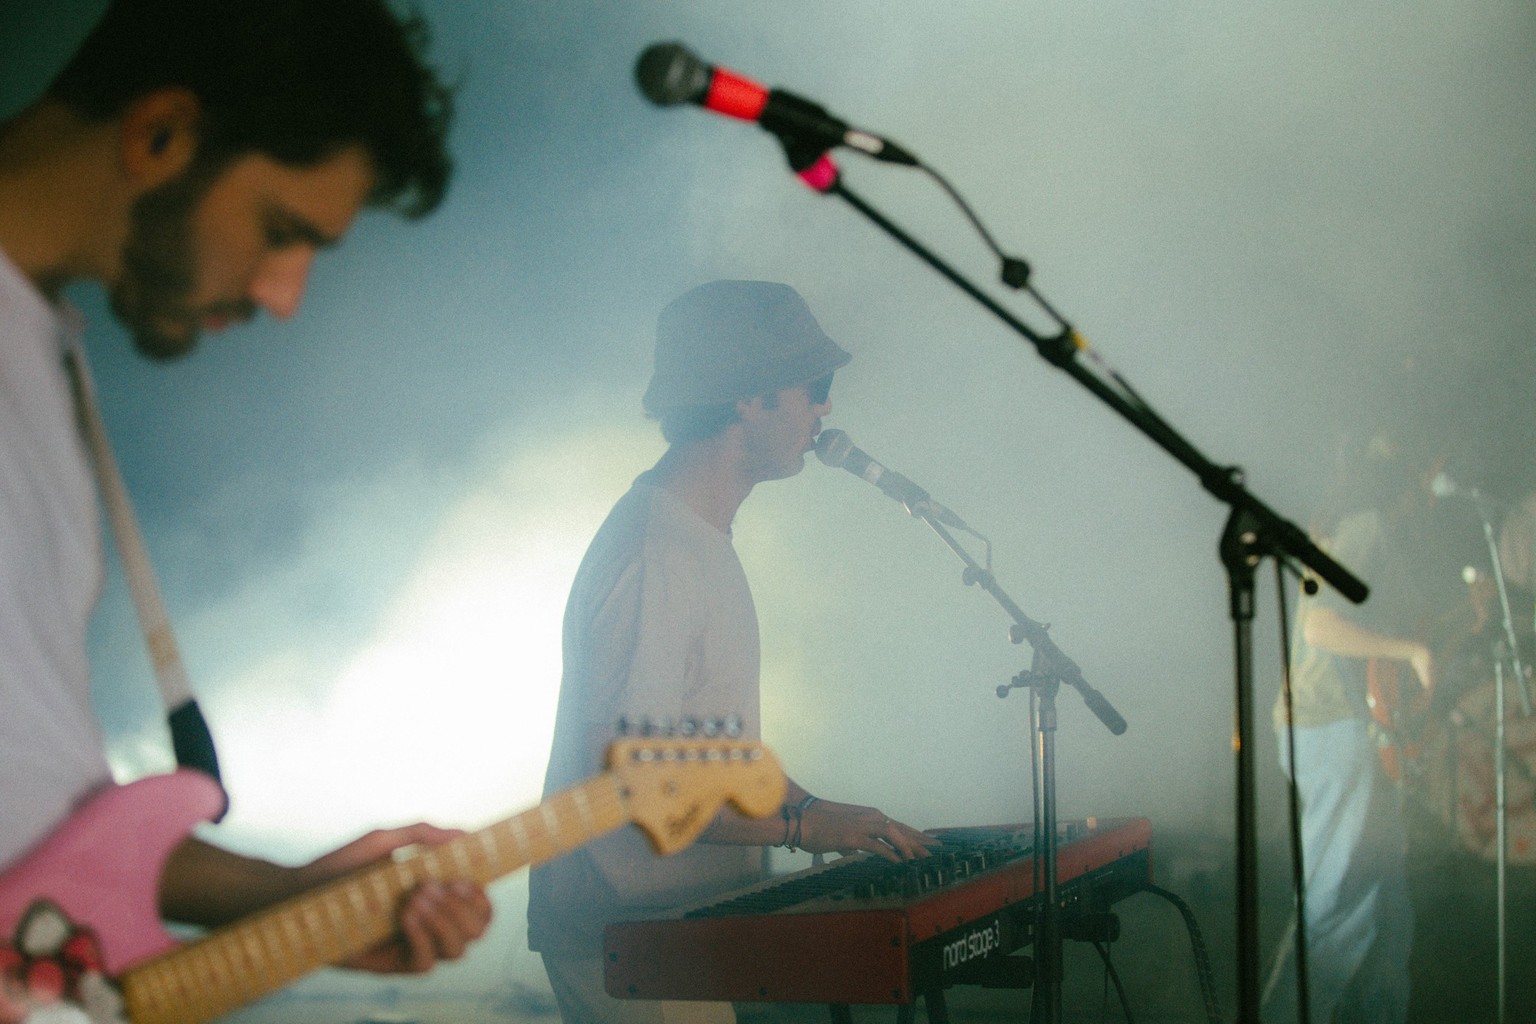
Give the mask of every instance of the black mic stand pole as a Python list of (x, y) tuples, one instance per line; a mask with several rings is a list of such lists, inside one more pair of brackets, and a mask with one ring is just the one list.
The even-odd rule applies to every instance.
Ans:
[[(1031, 288), (1031, 294), (1062, 328), (1052, 338), (1039, 335), (845, 185), (821, 143), (780, 136), (792, 169), (814, 190), (838, 196), (1036, 347), (1041, 357), (1065, 372), (1193, 472), (1206, 490), (1233, 510), (1220, 546), (1229, 575), (1235, 638), (1234, 679), (1236, 710), (1234, 745), (1237, 762), (1236, 822), (1239, 833), (1236, 883), (1238, 1024), (1259, 1024), (1256, 840), (1251, 733), (1253, 571), (1263, 556), (1306, 566), (1355, 604), (1363, 602), (1369, 593), (1365, 584), (1324, 552), (1297, 526), (1279, 515), (1247, 490), (1239, 467), (1217, 467), (1127, 387), (1124, 394), (1092, 374), (1075, 358), (1087, 342)], [(1298, 576), (1304, 573), (1294, 564), (1289, 566)]]
[[(1264, 551), (1258, 530), (1244, 509), (1234, 508), (1217, 547), (1229, 579), (1229, 613), (1233, 627), (1235, 688), (1234, 747), (1237, 794), (1235, 826), (1238, 840), (1235, 866), (1238, 900), (1236, 927), (1239, 956), (1238, 967), (1239, 1024), (1259, 1024), (1260, 992), (1259, 974), (1257, 816), (1252, 795), (1257, 789), (1253, 737), (1254, 719), (1252, 684), (1254, 663), (1252, 630), (1256, 569)], [(1303, 1007), (1300, 1020), (1305, 1024), (1307, 1011)]]
[(1035, 671), (1019, 673), (1009, 685), (998, 687), (999, 696), (1004, 697), (1012, 686), (1030, 686), (1038, 698), (1038, 709), (1032, 707), (1031, 727), (1038, 731), (1037, 754), (1040, 771), (1035, 783), (1038, 808), (1034, 853), (1040, 881), (1040, 899), (1036, 910), (1034, 987), (1032, 995), (1030, 1024), (1059, 1024), (1062, 1019), (1061, 986), (1064, 973), (1058, 882), (1058, 844), (1055, 758), (1058, 720), (1055, 699), (1060, 683), (1059, 677)]
[(1038, 731), (1037, 749), (1039, 772), (1033, 783), (1037, 808), (1034, 854), (1039, 871), (1041, 899), (1036, 911), (1034, 988), (1031, 1003), (1031, 1024), (1059, 1024), (1061, 1017), (1061, 987), (1063, 964), (1058, 885), (1058, 853), (1056, 755), (1057, 715), (1055, 697), (1062, 681), (1077, 689), (1085, 703), (1114, 735), (1124, 734), (1128, 724), (1104, 696), (1085, 681), (1078, 666), (1057, 647), (1044, 626), (1028, 616), (998, 584), (993, 573), (976, 561), (921, 501), (906, 505), (910, 514), (922, 519), (966, 565), (961, 577), (964, 585), (978, 585), (988, 592), (1014, 621), (1008, 636), (1014, 644), (1028, 641), (1034, 651), (1030, 670), (1019, 674), (1009, 684), (997, 687), (997, 696), (1004, 699), (1012, 688), (1030, 687), (1040, 699), (1037, 716), (1032, 703), (1031, 731)]

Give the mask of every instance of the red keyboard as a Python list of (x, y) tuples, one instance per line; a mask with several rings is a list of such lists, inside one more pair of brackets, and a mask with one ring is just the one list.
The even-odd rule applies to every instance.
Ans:
[[(910, 1004), (916, 995), (962, 980), (979, 962), (1007, 955), (1031, 942), (1039, 886), (1031, 825), (933, 829), (944, 845), (929, 857), (899, 865), (868, 855), (857, 855), (772, 880), (666, 916), (609, 925), (605, 935), (606, 991), (618, 998), (891, 1004)], [(1059, 825), (1057, 886), (1065, 916), (1080, 908), (1100, 911), (1151, 881), (1151, 826), (1145, 818), (1076, 821)]]

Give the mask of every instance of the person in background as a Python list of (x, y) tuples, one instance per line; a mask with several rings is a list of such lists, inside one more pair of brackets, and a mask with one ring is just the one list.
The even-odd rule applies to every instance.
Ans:
[[(1388, 672), (1407, 709), (1428, 707), (1442, 667), (1428, 636), (1429, 625), (1467, 600), (1460, 573), (1448, 567), (1443, 521), (1434, 517), (1430, 485), (1438, 462), (1396, 438), (1378, 434), (1347, 467), (1347, 496), (1321, 543), (1331, 555), (1372, 587), (1368, 602), (1356, 607), (1327, 586), (1300, 599), (1292, 657), (1291, 704), (1288, 716), (1283, 694), (1274, 709), (1281, 759), (1299, 791), (1306, 893), (1304, 919), (1308, 953), (1309, 1020), (1387, 1024), (1406, 1020), (1410, 993), (1409, 961), (1415, 927), (1407, 874), (1407, 842), (1402, 795), (1382, 756), (1393, 744), (1372, 714)], [(1290, 957), (1266, 1007), (1265, 1020), (1277, 1023), (1298, 1020), (1294, 963)], [(1295, 742), (1294, 765), (1288, 763), (1289, 741)]]

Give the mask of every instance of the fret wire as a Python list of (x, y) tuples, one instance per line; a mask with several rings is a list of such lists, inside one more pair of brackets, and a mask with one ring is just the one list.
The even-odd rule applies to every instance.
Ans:
[(392, 889), (385, 871), (381, 870), (371, 873), (366, 880), (379, 905), (387, 907), (392, 903), (396, 894), (396, 890)]
[(246, 959), (246, 970), (242, 976), (247, 978), (262, 973), (264, 963), (259, 943), (259, 935), (253, 933), (248, 930), (241, 929), (231, 934), (235, 936), (239, 947)]
[[(352, 943), (364, 949), (372, 945), (373, 936), (386, 934), (380, 923), (391, 918), (398, 896), (407, 891), (409, 883), (402, 880), (401, 864), (396, 863), (382, 865), (358, 879), (358, 883), (352, 894), (354, 917), (353, 937), (362, 936), (362, 941)], [(351, 953), (359, 950), (349, 949), (337, 951)]]
[(203, 992), (215, 992), (232, 979), (233, 973), (226, 969), (222, 977), (217, 965), (221, 962), (218, 957), (225, 947), (222, 940), (207, 940), (187, 950), (186, 963), (198, 976), (198, 991)]
[(281, 934), (282, 919), (284, 915), (280, 914), (269, 915), (259, 923), (261, 937), (265, 951), (266, 976), (268, 981), (267, 991), (275, 990), (292, 979), (295, 975), (293, 962), (290, 957), (290, 947)]
[(510, 819), (508, 823), (514, 834), (519, 856), (525, 860), (531, 860), (530, 840), (527, 831), (527, 815), (521, 814)]
[(247, 977), (251, 974), (250, 951), (242, 932), (237, 930), (227, 933), (223, 940), (224, 944), (229, 951), (234, 970), (234, 977), (239, 978)]
[(121, 993), (126, 1007), (131, 1001), (133, 1005), (154, 1007), (159, 1000), (159, 972), (155, 968), (147, 967), (140, 971), (131, 973), (121, 980)]
[(325, 932), (323, 920), (318, 903), (310, 902), (300, 907), (300, 914), (302, 918), (302, 929), (311, 941), (309, 946), (313, 957), (322, 962), (328, 962), (325, 947)]
[(168, 1011), (173, 1004), (169, 998), (164, 973), (158, 969), (147, 973), (142, 977), (143, 987), (135, 990), (138, 997), (133, 1002), (136, 1008), (146, 1008), (152, 1012), (158, 1011), (163, 1014)]
[(499, 868), (501, 861), (501, 852), (497, 826), (492, 826), (481, 831), (477, 834), (476, 839), (486, 858), (493, 872)]
[[(340, 909), (335, 902), (333, 893), (326, 893), (321, 900), (330, 921), (331, 928), (330, 935), (339, 935), (344, 934), (345, 922)], [(335, 958), (333, 948), (327, 948), (325, 952), (333, 954), (326, 957), (328, 961)], [(333, 947), (335, 943), (325, 943), (329, 947)]]
[(585, 835), (589, 837), (595, 833), (595, 829), (590, 808), (584, 787), (575, 790), (572, 794), (572, 801), (575, 805), (581, 818)]
[[(154, 967), (146, 969), (143, 973), (131, 976), (136, 1003), (142, 1003), (152, 1010), (166, 1008), (170, 1005), (165, 968), (159, 964)], [(125, 987), (125, 996), (129, 993)]]
[(179, 967), (174, 967), (168, 978), (168, 1008), (174, 1010), (181, 1008), (191, 1009), (193, 1001), (185, 991), (185, 982), (179, 975)]
[[(539, 813), (545, 824), (545, 837), (546, 843), (549, 836), (560, 831), (560, 823), (554, 804), (560, 800), (558, 796), (554, 799), (546, 802), (541, 805)], [(530, 850), (530, 858), (534, 852)]]
[(267, 937), (266, 930), (261, 927), (261, 922), (257, 921), (240, 930), (244, 933), (244, 942), (253, 962), (254, 969), (242, 979), (242, 988), (250, 988), (253, 981), (259, 984), (272, 982), (272, 968), (269, 949), (266, 941)]
[(281, 917), (281, 922), (291, 947), (299, 950), (301, 955), (306, 961), (311, 959), (307, 937), (299, 926), (292, 913), (284, 913)]
[(494, 865), (489, 864), (482, 857), (477, 861), (475, 849), (466, 841), (457, 841), (452, 844), (451, 852), (461, 878), (486, 883), (494, 876)]
[(393, 877), (393, 890), (384, 884), (388, 879), (382, 874), (377, 878), (375, 889), (380, 894), (381, 902), (388, 902), (387, 894), (391, 892), (397, 893), (402, 896), (412, 891), (417, 881), (423, 876), (404, 863), (395, 863), (390, 866), (388, 870)]
[(196, 985), (196, 979), (190, 975), (189, 970), (190, 965), (183, 961), (173, 961), (174, 994), (179, 997), (177, 1001), (180, 1005), (192, 1006), (202, 1004), (206, 999), (206, 995), (199, 990)]
[(217, 988), (226, 980), (226, 974), (219, 971), (215, 954), (217, 943), (203, 942), (189, 947), (184, 954), (203, 980), (199, 983), (205, 987)]

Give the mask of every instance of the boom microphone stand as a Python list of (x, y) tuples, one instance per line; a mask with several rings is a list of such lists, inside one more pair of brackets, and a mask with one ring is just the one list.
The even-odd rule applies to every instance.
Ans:
[(1049, 638), (1047, 627), (1030, 618), (999, 585), (989, 568), (980, 565), (920, 501), (907, 506), (912, 515), (922, 519), (966, 565), (961, 578), (966, 585), (977, 585), (989, 593), (1014, 621), (1008, 634), (1014, 644), (1027, 641), (1034, 650), (1031, 668), (996, 690), (1002, 699), (1014, 688), (1030, 687), (1039, 697), (1038, 715), (1032, 714), (1031, 731), (1037, 731), (1039, 773), (1034, 782), (1037, 803), (1035, 857), (1040, 870), (1041, 900), (1036, 917), (1034, 990), (1031, 1005), (1031, 1024), (1057, 1024), (1061, 1019), (1062, 942), (1057, 873), (1058, 846), (1055, 753), (1057, 722), (1055, 695), (1063, 682), (1077, 690), (1087, 706), (1114, 735), (1124, 734), (1128, 724), (1105, 697), (1086, 682), (1078, 666)]
[[(1255, 773), (1252, 743), (1253, 616), (1255, 571), (1264, 558), (1273, 557), (1300, 576), (1308, 568), (1353, 603), (1363, 603), (1369, 592), (1366, 585), (1312, 542), (1301, 528), (1284, 518), (1246, 489), (1240, 467), (1215, 465), (1150, 407), (1118, 373), (1109, 369), (1093, 353), (1086, 339), (1027, 283), (1028, 264), (1004, 260), (1004, 281), (1022, 286), (1060, 328), (1052, 337), (1038, 334), (844, 184), (841, 173), (826, 154), (826, 141), (779, 134), (791, 167), (804, 183), (822, 194), (836, 195), (1037, 348), (1042, 358), (1069, 375), (1196, 475), (1205, 490), (1232, 509), (1218, 549), (1228, 575), (1234, 651), (1237, 860), (1236, 869), (1238, 1024), (1259, 1024), (1257, 875), (1257, 821), (1254, 807)], [(1085, 359), (1093, 359), (1102, 377), (1085, 366)]]

